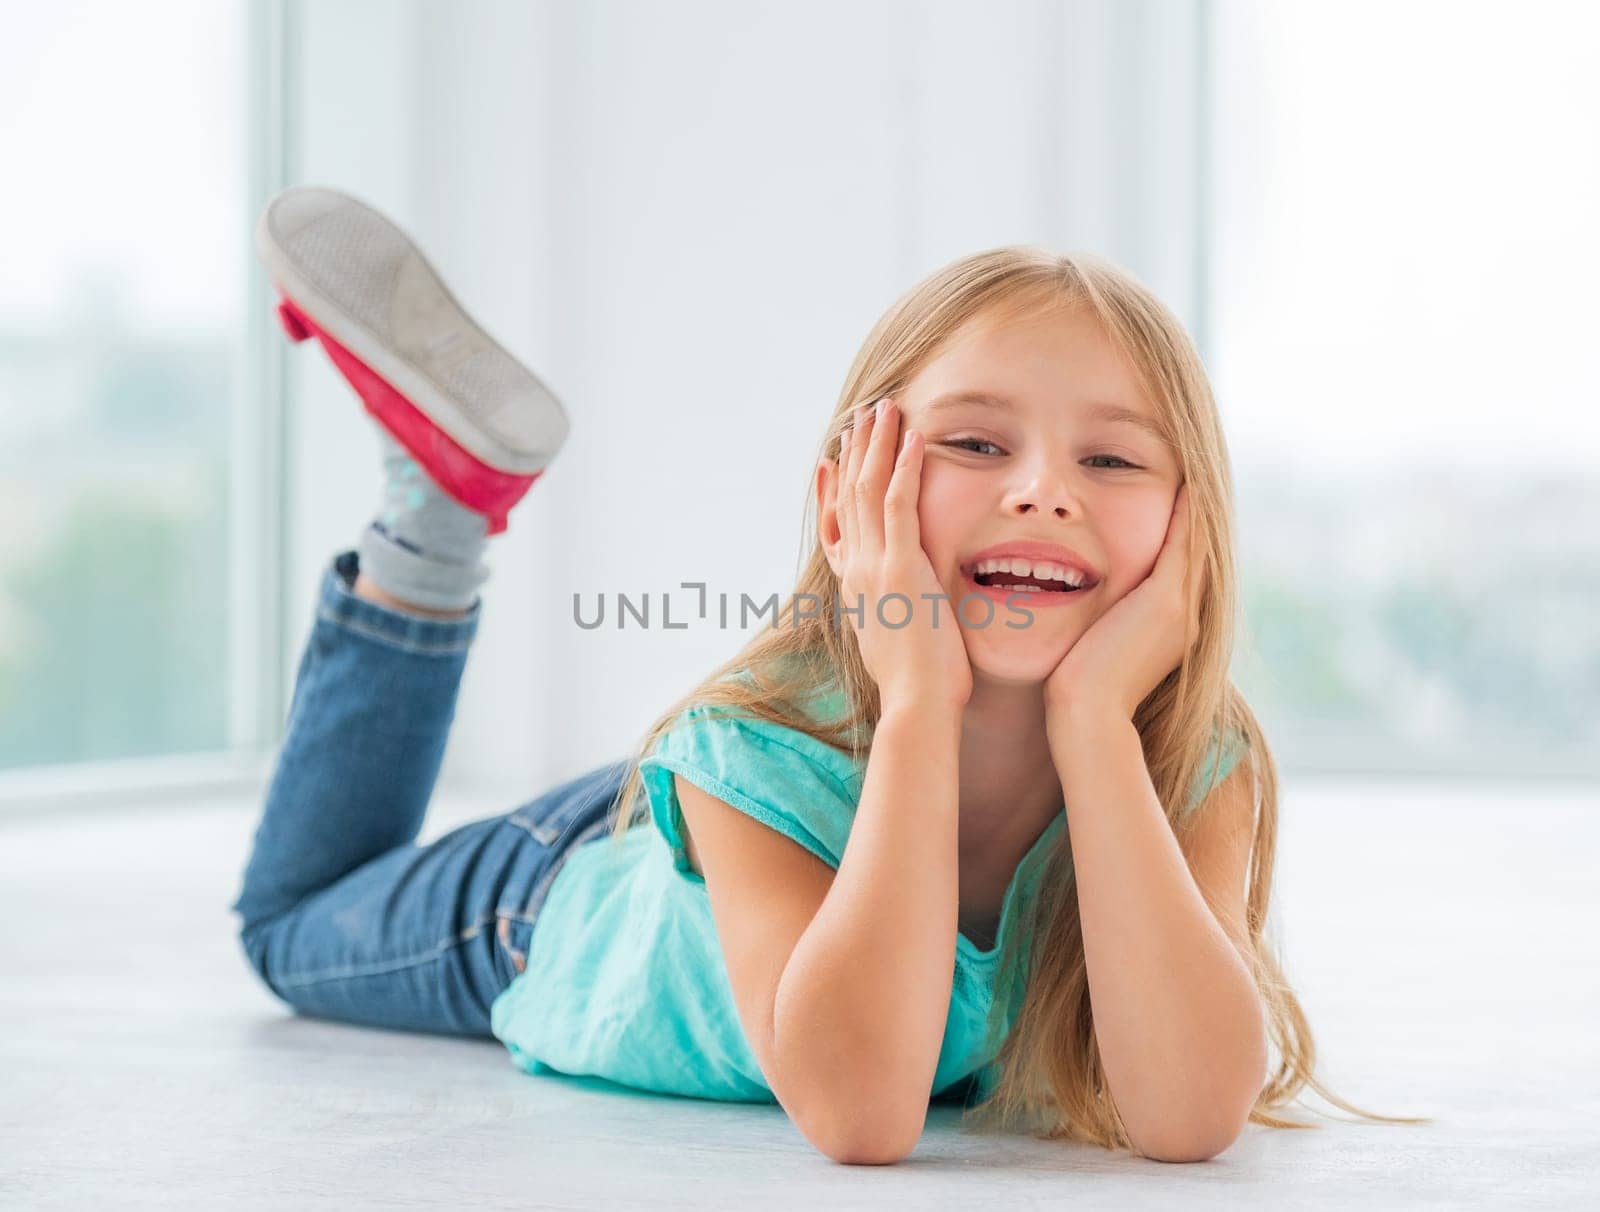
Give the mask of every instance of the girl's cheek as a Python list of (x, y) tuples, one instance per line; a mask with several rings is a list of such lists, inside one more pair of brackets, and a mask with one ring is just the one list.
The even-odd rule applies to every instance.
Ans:
[(1117, 528), (1118, 542), (1110, 552), (1112, 572), (1110, 579), (1113, 591), (1118, 596), (1135, 588), (1146, 579), (1156, 566), (1170, 520), (1170, 507), (1158, 505), (1129, 512)]
[(918, 501), (918, 517), (921, 546), (938, 568), (942, 559), (954, 559), (953, 544), (962, 525), (963, 510), (962, 497), (950, 477), (940, 475), (930, 459), (923, 478)]

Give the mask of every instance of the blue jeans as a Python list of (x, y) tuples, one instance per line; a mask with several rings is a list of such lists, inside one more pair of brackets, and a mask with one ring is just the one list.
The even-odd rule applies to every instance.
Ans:
[(461, 619), (430, 619), (387, 608), (353, 594), (358, 554), (350, 549), (335, 555), (322, 579), (316, 616), (297, 672), (287, 727), (233, 911), (241, 915), (240, 938), (250, 963), (276, 997), (303, 1014), (387, 1028), (488, 1037), (490, 1005), (522, 969), (536, 914), (571, 847), (605, 835), (628, 767), (620, 761), (566, 781), (505, 815), (467, 823), (427, 845), (415, 844), (440, 767), (468, 650), (478, 628), (482, 599)]

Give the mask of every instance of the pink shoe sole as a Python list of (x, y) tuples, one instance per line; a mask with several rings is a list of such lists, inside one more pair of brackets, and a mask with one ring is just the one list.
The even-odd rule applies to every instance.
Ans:
[(400, 443), (453, 499), (488, 518), (490, 536), (506, 530), (508, 513), (542, 474), (518, 475), (490, 468), (447, 435), (390, 384), (316, 324), (280, 286), (277, 313), (287, 336), (297, 344), (316, 336), (335, 365), (356, 390), (368, 412)]
[(297, 343), (315, 337), (375, 418), (452, 499), (490, 519), (490, 535), (505, 530), (507, 513), (555, 458), (569, 431), (564, 407), (550, 388), (470, 317), (408, 234), (381, 212), (348, 194), (322, 186), (304, 185), (283, 190), (265, 206), (255, 228), (255, 249), (280, 297), (277, 314), (288, 336)]

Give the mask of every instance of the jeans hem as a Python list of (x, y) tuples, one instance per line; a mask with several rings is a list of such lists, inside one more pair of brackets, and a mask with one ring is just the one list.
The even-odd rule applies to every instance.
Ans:
[(463, 652), (470, 646), (476, 634), (481, 616), (482, 597), (475, 599), (465, 615), (457, 619), (433, 619), (390, 608), (356, 594), (353, 588), (359, 568), (358, 550), (352, 548), (339, 551), (325, 568), (320, 588), (317, 614), (320, 619), (396, 648), (422, 654), (448, 655)]

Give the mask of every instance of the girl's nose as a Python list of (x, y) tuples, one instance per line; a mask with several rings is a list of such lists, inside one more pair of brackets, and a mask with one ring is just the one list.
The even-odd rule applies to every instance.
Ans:
[(1052, 514), (1059, 518), (1069, 517), (1078, 512), (1080, 507), (1071, 488), (1064, 477), (1056, 473), (1041, 473), (1012, 492), (1008, 504), (1009, 511), (1021, 516)]

